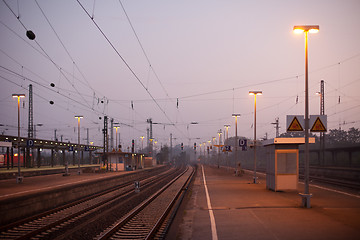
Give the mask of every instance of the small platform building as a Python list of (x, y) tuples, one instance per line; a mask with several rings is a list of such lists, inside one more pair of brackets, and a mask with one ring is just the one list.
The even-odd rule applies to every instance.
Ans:
[[(270, 190), (276, 191), (293, 190), (297, 190), (299, 175), (299, 145), (304, 144), (305, 142), (305, 138), (276, 138), (270, 139), (262, 142), (266, 149), (266, 188)], [(315, 138), (309, 138), (309, 143), (315, 143)]]

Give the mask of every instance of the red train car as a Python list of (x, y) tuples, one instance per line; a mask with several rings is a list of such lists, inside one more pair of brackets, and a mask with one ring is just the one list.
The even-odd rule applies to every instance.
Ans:
[[(4, 154), (0, 155), (0, 166), (2, 167), (6, 167), (7, 165), (7, 160), (8, 162), (7, 155), (8, 154)], [(16, 152), (13, 157), (13, 163), (14, 165), (12, 166), (18, 166), (18, 155)], [(20, 166), (23, 166), (24, 162), (24, 158), (22, 154), (20, 157)], [(9, 162), (9, 166), (11, 166), (11, 157), (10, 155)]]

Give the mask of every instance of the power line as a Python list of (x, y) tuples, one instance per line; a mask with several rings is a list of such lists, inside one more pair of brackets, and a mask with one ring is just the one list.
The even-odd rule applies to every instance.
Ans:
[(149, 57), (148, 57), (144, 48), (139, 38), (127, 13), (121, 1), (122, 0), (119, 0), (119, 2), (129, 23), (134, 34), (140, 46), (145, 57), (146, 58), (150, 68), (152, 69), (155, 76), (159, 82), (161, 86), (165, 93), (168, 97), (170, 100), (170, 97), (162, 83), (159, 78), (157, 74), (150, 61)]
[(89, 88), (95, 91), (87, 80), (84, 76), (82, 72), (80, 70), (78, 66), (73, 58), (66, 47), (58, 34), (45, 14), (45, 13), (41, 7), (40, 6), (37, 0), (35, 0), (35, 2), (39, 8), (44, 17), (53, 31), (59, 41), (74, 65), (75, 65), (80, 74), (82, 75), (84, 79), (87, 83)]
[[(104, 32), (96, 22), (91, 16), (89, 13), (80, 2), (81, 1), (77, 0), (78, 3), (83, 10), (103, 36), (108, 43), (112, 48), (118, 56), (123, 62), (128, 69), (135, 78), (146, 91), (160, 110), (169, 121), (172, 122), (172, 121), (156, 100), (148, 89), (130, 66), (124, 58), (115, 47), (113, 44)], [(177, 128), (178, 131), (185, 136), (185, 134)]]
[[(39, 43), (37, 40), (33, 39), (33, 40), (46, 56), (50, 61), (57, 69), (61, 70), (61, 69), (52, 59), (44, 49)], [(28, 30), (21, 20), (19, 16), (17, 16), (7, 3), (3, 0), (3, 1), (6, 5), (8, 8), (13, 14), (21, 24), (26, 31), (28, 31)], [(60, 71), (60, 72), (69, 83), (77, 92), (80, 96), (84, 100), (86, 104), (88, 104), (87, 102), (81, 94), (77, 89), (64, 74)]]

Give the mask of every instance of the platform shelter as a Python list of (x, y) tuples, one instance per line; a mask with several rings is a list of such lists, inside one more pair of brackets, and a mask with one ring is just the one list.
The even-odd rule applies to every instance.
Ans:
[[(273, 138), (275, 139), (270, 139), (263, 142), (266, 150), (266, 188), (274, 191), (295, 190), (297, 189), (299, 176), (299, 145), (304, 144), (305, 142), (305, 138)], [(309, 143), (315, 143), (315, 138), (309, 138)]]

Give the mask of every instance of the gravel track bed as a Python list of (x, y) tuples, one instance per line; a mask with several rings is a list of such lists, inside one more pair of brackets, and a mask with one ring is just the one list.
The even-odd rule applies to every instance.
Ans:
[[(155, 192), (162, 188), (166, 184), (169, 182), (169, 178), (173, 178), (177, 173), (173, 173), (171, 177), (158, 181), (150, 187), (142, 189), (139, 193), (135, 193), (135, 191), (113, 203), (112, 206), (106, 209), (98, 209), (90, 214), (73, 222), (69, 224), (59, 232), (55, 233), (51, 233), (46, 236), (43, 236), (43, 239), (93, 239), (98, 234), (118, 220), (120, 218), (129, 212), (149, 197)], [(62, 232), (63, 234), (59, 236)]]

